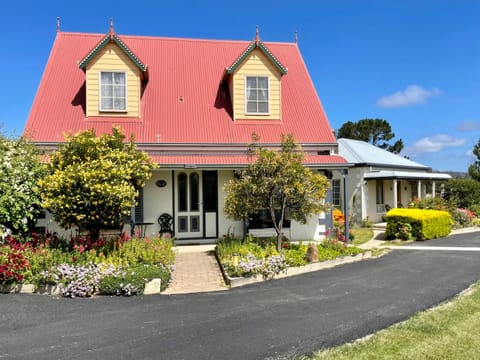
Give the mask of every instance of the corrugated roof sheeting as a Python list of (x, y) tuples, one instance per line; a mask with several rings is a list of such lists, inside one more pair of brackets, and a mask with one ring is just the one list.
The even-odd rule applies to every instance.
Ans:
[(296, 44), (290, 43), (265, 43), (281, 63), (288, 67), (288, 73), (282, 77), (282, 120), (264, 125), (233, 122), (229, 96), (220, 85), (225, 67), (229, 66), (250, 43), (245, 41), (225, 41), (163, 38), (119, 35), (122, 40), (148, 68), (149, 78), (141, 100), (142, 117), (138, 119), (108, 118), (85, 118), (85, 73), (78, 68), (77, 61), (82, 59), (105, 36), (101, 34), (66, 33), (59, 32), (55, 41), (24, 131), (35, 141), (62, 141), (64, 132), (74, 132), (95, 127), (99, 133), (110, 131), (112, 124), (120, 125), (128, 133), (135, 133), (137, 141), (144, 143), (155, 142), (180, 143), (249, 143), (253, 132), (258, 133), (264, 143), (279, 143), (281, 134), (292, 133), (298, 143), (336, 143), (332, 131)]
[[(235, 166), (240, 166), (249, 164), (251, 160), (247, 155), (241, 154), (243, 155), (152, 155), (151, 158), (156, 164), (180, 165), (193, 166), (203, 166), (207, 165), (218, 166), (230, 165)], [(310, 166), (330, 164), (334, 164), (341, 165), (345, 164), (345, 160), (341, 156), (327, 155), (305, 155), (304, 164)]]

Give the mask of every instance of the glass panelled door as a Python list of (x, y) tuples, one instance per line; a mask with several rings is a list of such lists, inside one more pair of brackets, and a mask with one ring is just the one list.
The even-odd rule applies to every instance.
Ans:
[(177, 238), (187, 238), (202, 237), (202, 225), (203, 221), (202, 216), (202, 201), (201, 182), (201, 178), (198, 172), (180, 172), (176, 174), (176, 200), (175, 202), (177, 218), (175, 224), (176, 229), (175, 233)]

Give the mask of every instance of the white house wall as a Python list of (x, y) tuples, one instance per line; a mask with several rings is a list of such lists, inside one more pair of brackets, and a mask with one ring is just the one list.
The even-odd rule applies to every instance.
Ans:
[(218, 206), (218, 224), (219, 232), (218, 236), (221, 237), (229, 232), (233, 234), (238, 237), (243, 237), (244, 229), (243, 222), (230, 219), (226, 217), (224, 212), (225, 202), (225, 194), (223, 190), (223, 186), (229, 181), (233, 179), (234, 175), (233, 170), (222, 170), (218, 172), (218, 185), (219, 189), (218, 198), (219, 203)]
[[(163, 213), (167, 213), (173, 216), (173, 197), (172, 170), (163, 170), (155, 170), (143, 189), (143, 223), (152, 223), (147, 226), (145, 234), (150, 237), (157, 236), (160, 229), (158, 222), (158, 217)], [(218, 238), (229, 232), (238, 237), (244, 237), (244, 229), (243, 222), (227, 218), (224, 213), (225, 201), (225, 194), (222, 189), (225, 183), (232, 179), (234, 175), (232, 170), (218, 170)], [(306, 240), (320, 240), (324, 238), (326, 229), (324, 222), (325, 214), (311, 216), (306, 224), (301, 224), (292, 220), (290, 229), (285, 229), (285, 236), (294, 241)], [(39, 219), (37, 225), (45, 228), (52, 232), (56, 232), (61, 237), (68, 238), (76, 233), (75, 230), (66, 230), (61, 228), (51, 219), (51, 215), (47, 211), (45, 219)], [(164, 180), (167, 186), (159, 187), (155, 183), (159, 180)], [(130, 230), (129, 224), (125, 224), (124, 231), (128, 234)]]
[[(158, 170), (153, 172), (151, 179), (146, 184), (143, 190), (143, 221), (147, 223), (149, 222), (154, 224), (147, 227), (146, 234), (150, 236), (157, 236), (160, 229), (158, 222), (158, 218), (162, 213), (167, 213), (173, 216), (172, 206), (173, 202), (172, 193), (173, 188), (172, 179), (172, 170)], [(155, 183), (159, 180), (163, 180), (167, 183), (165, 187), (158, 187)]]

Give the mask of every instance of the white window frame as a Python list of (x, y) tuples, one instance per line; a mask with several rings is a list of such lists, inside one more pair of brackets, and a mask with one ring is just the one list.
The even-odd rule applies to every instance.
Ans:
[[(265, 75), (245, 75), (245, 80), (244, 78), (245, 86), (245, 114), (250, 115), (270, 115), (270, 80), (269, 76)], [(259, 102), (257, 97), (257, 100), (248, 100), (247, 96), (248, 90), (247, 85), (248, 81), (248, 78), (266, 78), (267, 80), (267, 93), (268, 91), (267, 99), (266, 104), (267, 102), (267, 111), (265, 112), (260, 112), (258, 111), (254, 112), (248, 111), (248, 104), (249, 102), (256, 101), (257, 107), (258, 110), (258, 104)], [(255, 89), (258, 90), (258, 87)]]
[[(123, 113), (127, 112), (128, 102), (127, 76), (127, 72), (125, 71), (110, 71), (104, 70), (106, 71), (99, 71), (98, 77), (99, 79), (99, 111), (102, 112), (112, 112)], [(125, 95), (125, 107), (122, 109), (114, 109), (114, 99), (113, 94), (114, 94), (112, 85), (112, 107), (111, 109), (105, 108), (102, 107), (102, 74), (104, 73), (109, 73), (113, 74), (118, 73), (124, 74), (125, 84), (124, 83)]]

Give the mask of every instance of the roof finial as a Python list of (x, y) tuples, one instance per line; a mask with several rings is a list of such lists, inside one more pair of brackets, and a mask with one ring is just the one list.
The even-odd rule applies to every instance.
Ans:
[(110, 26), (109, 24), (110, 28), (109, 29), (110, 35), (113, 35), (114, 33), (113, 20), (114, 19), (110, 18)]
[(255, 42), (258, 43), (259, 41), (259, 27), (260, 26), (256, 25), (256, 31)]
[(60, 17), (57, 17), (56, 28), (56, 32), (60, 32)]
[(298, 33), (297, 29), (294, 33), (294, 41), (297, 45), (298, 41)]

